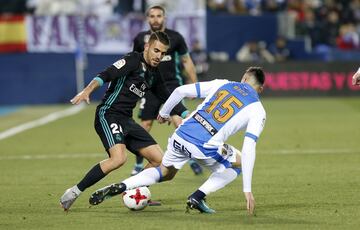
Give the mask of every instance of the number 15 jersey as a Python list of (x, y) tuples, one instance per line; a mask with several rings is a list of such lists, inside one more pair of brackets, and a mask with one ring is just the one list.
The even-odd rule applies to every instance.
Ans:
[(204, 101), (197, 108), (183, 123), (176, 131), (177, 135), (190, 142), (198, 146), (211, 149), (217, 148), (223, 144), (230, 136), (241, 130), (245, 130), (245, 136), (252, 138), (256, 142), (262, 132), (266, 118), (266, 113), (259, 99), (258, 93), (247, 83), (232, 82), (227, 80), (214, 80), (209, 82), (203, 82), (194, 84), (196, 89), (196, 93), (198, 97), (206, 97)]

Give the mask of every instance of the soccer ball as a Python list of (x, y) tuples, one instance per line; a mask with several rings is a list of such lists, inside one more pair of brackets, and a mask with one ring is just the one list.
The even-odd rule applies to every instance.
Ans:
[(151, 197), (151, 195), (150, 190), (146, 187), (139, 187), (137, 188), (125, 191), (123, 194), (123, 201), (126, 207), (133, 211), (142, 210), (148, 206), (148, 203)]

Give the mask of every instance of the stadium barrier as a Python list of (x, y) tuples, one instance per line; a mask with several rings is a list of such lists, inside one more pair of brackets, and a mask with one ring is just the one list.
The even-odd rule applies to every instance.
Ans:
[[(24, 53), (22, 54), (16, 54), (0, 55), (0, 105), (25, 104), (38, 104), (67, 103), (76, 93), (75, 62), (74, 54), (34, 54)], [(239, 80), (244, 70), (250, 66), (262, 66), (266, 72), (267, 76), (266, 89), (263, 96), (341, 96), (360, 95), (360, 87), (355, 87), (351, 85), (351, 76), (358, 67), (358, 63), (352, 62), (291, 62), (271, 64), (263, 63), (240, 63), (236, 62), (218, 63), (210, 63), (210, 67), (207, 80), (217, 78), (227, 78), (233, 80)], [(88, 55), (87, 62), (87, 69), (85, 72), (85, 84), (89, 83), (94, 76), (99, 72), (116, 61), (120, 55)], [(103, 87), (92, 95), (92, 100), (99, 100), (107, 87)]]
[(359, 66), (359, 62), (287, 62), (271, 64), (269, 63), (247, 63), (229, 62), (223, 63), (219, 62), (210, 64), (208, 79), (221, 78), (225, 78), (237, 81), (240, 79), (244, 71), (250, 66), (262, 66), (266, 74), (266, 80), (264, 96), (353, 96), (360, 95), (360, 87), (356, 86), (352, 86), (352, 76)]

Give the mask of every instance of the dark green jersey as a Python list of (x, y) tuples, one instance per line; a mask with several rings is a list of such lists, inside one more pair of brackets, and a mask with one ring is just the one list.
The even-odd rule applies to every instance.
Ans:
[[(149, 90), (164, 103), (170, 95), (159, 72), (158, 68), (146, 64), (142, 53), (132, 52), (123, 57), (97, 76), (104, 82), (110, 82), (109, 86), (101, 103), (97, 108), (98, 112), (117, 114), (132, 117), (132, 113), (138, 100)], [(180, 103), (174, 110), (179, 115), (187, 109)]]
[[(182, 35), (176, 31), (168, 29), (165, 29), (164, 33), (165, 32), (168, 36), (170, 40), (170, 47), (158, 67), (163, 78), (166, 84), (176, 83), (182, 86), (183, 82), (183, 79), (181, 75), (180, 64), (180, 60), (181, 56), (188, 53), (188, 48)], [(139, 33), (134, 39), (134, 45), (133, 50), (138, 52), (142, 52), (144, 50), (144, 46), (147, 42), (150, 36), (151, 32), (150, 30), (148, 31), (144, 31)]]

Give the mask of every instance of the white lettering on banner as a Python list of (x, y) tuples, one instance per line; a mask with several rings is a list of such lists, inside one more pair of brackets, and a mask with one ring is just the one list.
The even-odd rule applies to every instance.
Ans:
[[(124, 54), (132, 51), (133, 39), (141, 30), (148, 30), (148, 25), (144, 19), (135, 14), (129, 14), (125, 16), (116, 15), (100, 17), (90, 15), (85, 17), (75, 16), (38, 16), (30, 15), (26, 16), (27, 46), (29, 52), (75, 52), (82, 44), (85, 48), (87, 53), (93, 53)], [(189, 48), (197, 40), (206, 45), (205, 34), (205, 14), (194, 14), (190, 15), (172, 15), (167, 21), (170, 29), (178, 30), (184, 37)]]

